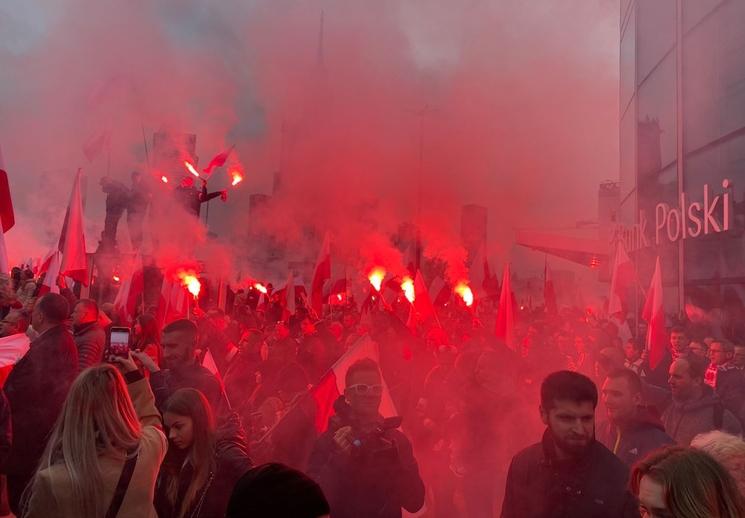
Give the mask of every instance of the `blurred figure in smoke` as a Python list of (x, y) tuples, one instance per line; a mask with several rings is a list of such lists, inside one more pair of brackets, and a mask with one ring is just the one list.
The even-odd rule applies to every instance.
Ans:
[(207, 518), (224, 516), (233, 488), (238, 480), (250, 469), (251, 465), (242, 428), (235, 414), (228, 414), (226, 418), (217, 422), (208, 401), (200, 391), (189, 388), (177, 390), (165, 403), (163, 417), (169, 440), (169, 448), (158, 476), (155, 497), (155, 505), (159, 518)]
[(152, 197), (152, 193), (149, 185), (147, 185), (142, 175), (138, 170), (131, 173), (131, 185), (127, 205), (127, 223), (133, 251), (139, 250), (141, 246), (143, 237), (143, 223), (146, 211)]
[(94, 300), (88, 299), (81, 299), (74, 305), (71, 317), (73, 329), (73, 334), (78, 353), (79, 368), (81, 371), (87, 368), (103, 361), (103, 357), (106, 340), (106, 333), (103, 327), (99, 323), (99, 311), (98, 306)]
[(669, 383), (672, 395), (672, 404), (663, 412), (662, 419), (667, 433), (680, 445), (687, 446), (696, 435), (716, 429), (720, 429), (738, 435), (741, 431), (741, 425), (734, 415), (726, 408), (711, 388), (704, 383), (704, 377), (706, 369), (706, 363), (694, 356), (676, 359), (670, 367)]
[(709, 347), (705, 342), (696, 340), (690, 342), (688, 349), (690, 353), (704, 359), (709, 357), (709, 351), (708, 353)]
[(103, 191), (106, 195), (106, 212), (104, 226), (99, 247), (100, 251), (118, 253), (117, 234), (118, 224), (126, 208), (129, 201), (129, 190), (120, 182), (115, 180), (105, 175), (100, 181), (100, 185)]
[(628, 470), (620, 460), (594, 438), (595, 426), (595, 409), (598, 399), (597, 389), (590, 379), (580, 374), (568, 371), (559, 371), (548, 376), (542, 383), (540, 415), (547, 428), (542, 441), (524, 450), (514, 457), (509, 469), (501, 518), (540, 518), (550, 516), (596, 518), (637, 517), (638, 513), (634, 499), (627, 490)]
[(648, 373), (647, 381), (655, 385), (662, 387), (666, 386), (670, 367), (673, 361), (688, 354), (688, 346), (689, 342), (684, 329), (680, 327), (673, 327), (670, 332), (670, 343), (658, 365), (654, 369), (650, 369)]
[(28, 312), (23, 309), (11, 309), (7, 314), (0, 322), (0, 338), (10, 336), (16, 334), (22, 334), (26, 332), (30, 322), (30, 318)]
[(640, 376), (645, 376), (644, 368), (644, 360), (642, 356), (643, 351), (643, 347), (640, 342), (632, 338), (623, 345), (623, 349), (625, 358), (624, 363), (624, 367), (632, 371)]
[(327, 518), (330, 511), (328, 502), (318, 484), (301, 472), (278, 463), (272, 463), (260, 466), (249, 471), (239, 480), (234, 489), (227, 509), (226, 518), (274, 518), (278, 517), (297, 518)]
[(664, 432), (664, 427), (659, 418), (655, 416), (643, 405), (642, 384), (637, 374), (627, 369), (618, 369), (609, 373), (602, 386), (602, 398), (607, 414), (607, 420), (599, 425), (597, 431), (597, 439), (610, 450), (629, 467), (655, 449), (675, 442)]
[(156, 364), (150, 356), (144, 352), (133, 352), (133, 356), (141, 362), (150, 372), (150, 382), (159, 409), (163, 408), (164, 404), (173, 393), (182, 388), (195, 388), (205, 395), (215, 411), (220, 415), (229, 409), (220, 381), (208, 370), (199, 363), (197, 355), (197, 348), (199, 341), (199, 336), (196, 324), (186, 319), (180, 319), (170, 323), (164, 328), (162, 338), (163, 354), (162, 359), (165, 370), (161, 370), (160, 366)]
[(706, 453), (689, 448), (675, 447), (668, 447), (651, 454), (635, 466), (631, 479), (632, 490), (639, 500), (639, 508), (643, 517), (702, 517), (739, 518), (745, 516), (745, 504), (732, 478), (722, 466)]
[(410, 442), (403, 433), (396, 429), (401, 420), (383, 420), (379, 413), (383, 389), (381, 375), (377, 363), (369, 359), (362, 359), (351, 365), (346, 374), (344, 395), (335, 403), (336, 415), (331, 417), (328, 429), (317, 441), (309, 462), (309, 475), (318, 482), (329, 500), (332, 518), (401, 518), (403, 508), (410, 512), (417, 512), (424, 504), (424, 488)]
[(208, 193), (206, 180), (202, 180), (202, 186), (201, 191), (194, 187), (194, 178), (190, 176), (184, 176), (179, 186), (174, 190), (174, 194), (179, 204), (185, 208), (190, 213), (199, 219), (201, 207), (201, 204), (205, 203), (219, 196), (223, 201), (227, 201), (227, 190), (225, 190)]
[(64, 324), (69, 314), (69, 305), (66, 299), (58, 294), (49, 293), (40, 298), (35, 304), (32, 315), (32, 326), (39, 336), (32, 341), (29, 351), (14, 367), (4, 385), (4, 389), (11, 407), (14, 435), (23, 439), (14, 441), (8, 465), (8, 491), (11, 508), (18, 516), (20, 497), (39, 463), (48, 437), (62, 408), (69, 389), (78, 372), (77, 349), (71, 334)]

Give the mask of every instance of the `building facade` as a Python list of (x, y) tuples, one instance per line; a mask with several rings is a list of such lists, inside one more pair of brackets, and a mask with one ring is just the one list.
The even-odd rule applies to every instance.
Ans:
[(745, 323), (745, 123), (745, 0), (621, 0), (620, 40), (620, 198), (615, 239), (622, 239), (636, 264), (643, 285), (649, 282), (657, 256), (661, 261), (666, 308), (670, 313), (685, 311), (690, 315), (716, 315), (717, 324), (732, 330), (737, 322)]

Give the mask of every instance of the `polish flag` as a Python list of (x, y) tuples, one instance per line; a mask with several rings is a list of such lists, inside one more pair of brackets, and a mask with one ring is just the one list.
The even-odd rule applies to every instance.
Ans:
[(657, 257), (655, 269), (650, 284), (642, 314), (642, 318), (647, 322), (648, 326), (646, 340), (646, 346), (649, 356), (649, 360), (650, 368), (654, 370), (664, 356), (667, 340), (665, 325), (665, 319), (663, 301), (663, 293), (662, 280), (659, 257)]
[(121, 283), (119, 290), (113, 304), (115, 310), (120, 316), (123, 322), (133, 323), (138, 305), (141, 301), (144, 293), (144, 271), (142, 263), (142, 258), (138, 254), (133, 267), (134, 269), (131, 275)]
[(54, 250), (45, 262), (46, 267), (44, 280), (42, 284), (39, 288), (39, 296), (48, 293), (60, 293), (57, 281), (60, 274), (60, 270), (61, 262), (60, 253), (58, 250)]
[(420, 271), (417, 271), (414, 281), (415, 298), (410, 311), (409, 320), (406, 325), (410, 328), (415, 328), (417, 323), (424, 323), (429, 319), (434, 318), (438, 327), (442, 327), (436, 317), (436, 313), (423, 277)]
[(636, 277), (635, 268), (626, 251), (620, 239), (617, 245), (612, 274), (610, 289), (608, 309), (608, 314), (613, 315), (617, 313), (624, 313), (627, 306), (626, 301), (628, 290), (633, 284)]
[(0, 225), (0, 274), (10, 274), (10, 269), (8, 259), (7, 250), (5, 242), (4, 233), (2, 228)]
[(201, 364), (205, 368), (211, 373), (222, 383), (222, 378), (213, 356), (210, 350), (208, 348), (203, 356)]
[(13, 367), (26, 353), (30, 347), (30, 340), (25, 333), (20, 333), (0, 338), (0, 388), (3, 385)]
[(514, 318), (514, 310), (512, 302), (512, 296), (510, 278), (510, 270), (509, 263), (505, 263), (499, 305), (496, 322), (495, 331), (496, 337), (502, 340), (511, 350), (516, 350), (516, 346)]
[[(344, 391), (346, 372), (352, 364), (361, 359), (370, 358), (380, 364), (379, 345), (368, 336), (364, 336), (357, 341), (331, 368), (311, 390), (311, 395), (316, 405), (315, 427), (320, 434), (327, 429), (329, 419), (335, 412), (333, 405)], [(393, 417), (398, 415), (386, 384), (382, 379), (383, 391), (380, 412), (383, 417)]]
[(544, 270), (544, 303), (546, 312), (554, 315), (558, 313), (557, 303), (555, 289), (553, 281), (553, 275), (546, 259)]
[(14, 216), (14, 212), (7, 174), (1, 162), (0, 165), (0, 230), (7, 232), (14, 226), (15, 221)]
[(59, 248), (63, 255), (60, 270), (62, 274), (71, 278), (86, 286), (88, 285), (88, 271), (85, 241), (82, 202), (80, 186), (81, 182), (82, 170), (78, 169), (74, 183), (68, 207), (60, 237)]
[(228, 149), (220, 153), (214, 157), (212, 159), (207, 166), (203, 171), (207, 174), (211, 174), (212, 170), (217, 167), (222, 167), (226, 163), (227, 159), (233, 150), (235, 146), (233, 145)]
[(288, 321), (289, 317), (296, 312), (296, 299), (295, 280), (294, 273), (289, 270), (287, 282), (284, 292), (285, 311), (283, 313), (283, 320)]
[(314, 272), (311, 289), (311, 303), (313, 309), (319, 317), (322, 316), (323, 302), (323, 291), (324, 283), (331, 278), (330, 238), (330, 235), (327, 231), (325, 235)]

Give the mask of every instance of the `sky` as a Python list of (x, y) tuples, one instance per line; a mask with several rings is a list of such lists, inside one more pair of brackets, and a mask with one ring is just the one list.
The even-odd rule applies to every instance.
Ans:
[[(86, 176), (86, 235), (89, 251), (94, 251), (102, 226), (104, 198), (97, 185), (105, 174), (125, 182), (134, 168), (160, 176), (149, 167), (144, 140), (152, 151), (152, 132), (195, 133), (200, 164), (227, 147), (236, 145), (228, 165), (244, 170), (246, 181), (233, 188), (226, 170), (218, 170), (209, 180), (210, 189), (230, 189), (228, 201), (210, 203), (209, 230), (221, 237), (219, 256), (231, 258), (232, 271), (245, 270), (242, 259), (254, 252), (256, 228), (303, 257), (313, 257), (326, 230), (334, 236), (335, 249), (349, 264), (364, 269), (380, 255), (395, 264), (385, 238), (404, 221), (419, 221), (429, 256), (442, 258), (457, 271), (464, 255), (460, 243), (460, 206), (471, 202), (489, 208), (489, 255), (495, 263), (510, 260), (528, 269), (543, 265), (543, 256), (514, 248), (515, 228), (563, 228), (596, 216), (598, 183), (618, 177), (618, 0), (517, 1), (455, 0), (303, 0), (148, 0), (121, 2), (110, 0), (6, 0), (0, 4), (0, 147), (8, 170), (18, 225), (6, 235), (11, 259), (43, 255), (57, 239), (74, 174), (80, 166)], [(264, 213), (250, 221), (247, 208), (250, 193), (272, 194), (274, 173), (281, 171), (283, 188)], [(102, 133), (110, 135), (110, 144), (90, 162), (81, 149)], [(192, 232), (172, 220), (161, 223), (168, 232)]]

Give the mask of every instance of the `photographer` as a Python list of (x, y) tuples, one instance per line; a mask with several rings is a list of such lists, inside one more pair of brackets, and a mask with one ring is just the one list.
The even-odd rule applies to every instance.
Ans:
[(363, 359), (352, 364), (346, 373), (344, 394), (335, 404), (336, 415), (330, 419), (329, 428), (317, 441), (310, 459), (308, 472), (321, 486), (330, 503), (332, 518), (397, 518), (402, 516), (402, 507), (411, 512), (416, 512), (422, 507), (424, 500), (424, 488), (410, 442), (397, 428), (400, 424), (400, 418), (383, 419), (378, 412), (381, 401), (383, 388), (381, 375), (377, 363), (370, 359)]

